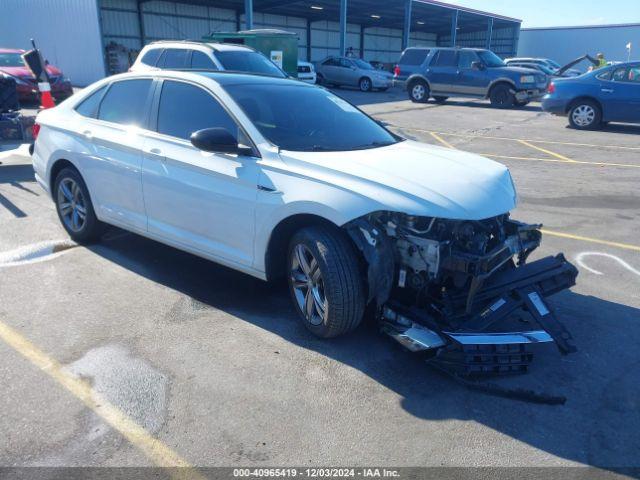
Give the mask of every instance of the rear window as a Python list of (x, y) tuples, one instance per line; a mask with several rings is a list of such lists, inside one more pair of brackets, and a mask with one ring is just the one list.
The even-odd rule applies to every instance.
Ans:
[(187, 67), (187, 61), (189, 50), (183, 49), (166, 49), (163, 56), (164, 58), (161, 67), (165, 69), (171, 69), (175, 68), (178, 69)]
[(404, 52), (399, 61), (399, 65), (421, 65), (424, 61), (428, 55), (430, 51), (429, 49), (409, 49)]
[(192, 53), (191, 63), (191, 67), (195, 69), (212, 69), (216, 70), (217, 68), (211, 59), (204, 53), (195, 49)]
[(444, 67), (455, 66), (456, 62), (456, 52), (452, 50), (441, 50), (437, 52), (437, 53), (434, 59), (431, 63), (431, 65), (436, 66), (442, 66)]
[(155, 48), (157, 49), (152, 49), (146, 52), (142, 58), (141, 58), (140, 62), (146, 65), (155, 66), (163, 50), (163, 49), (159, 48)]
[(113, 83), (107, 92), (102, 101), (99, 109), (98, 118), (102, 120), (125, 125), (131, 125), (144, 126), (145, 122), (147, 110), (146, 103), (152, 81), (149, 79), (137, 79), (133, 80), (126, 80)]
[(286, 75), (272, 62), (263, 55), (253, 51), (220, 51), (215, 54), (218, 60), (226, 70), (241, 72), (256, 73), (284, 78)]

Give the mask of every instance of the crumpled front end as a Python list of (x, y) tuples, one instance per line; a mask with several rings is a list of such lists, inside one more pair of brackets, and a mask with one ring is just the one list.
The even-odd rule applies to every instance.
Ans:
[(479, 221), (454, 220), (414, 216), (392, 212), (377, 212), (349, 223), (346, 228), (368, 262), (369, 301), (376, 302), (381, 330), (412, 351), (425, 354), (430, 362), (459, 375), (524, 373), (532, 359), (531, 344), (554, 342), (563, 354), (575, 351), (571, 336), (558, 321), (545, 298), (574, 285), (578, 271), (561, 254), (527, 263), (527, 258), (539, 246), (541, 239), (540, 225), (530, 225), (515, 221), (506, 214)]

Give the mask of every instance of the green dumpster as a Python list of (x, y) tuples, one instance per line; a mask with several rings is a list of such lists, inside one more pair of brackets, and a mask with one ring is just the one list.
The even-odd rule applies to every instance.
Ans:
[(262, 53), (283, 69), (288, 74), (297, 78), (298, 42), (298, 37), (296, 33), (272, 29), (256, 29), (236, 32), (213, 32), (209, 35), (203, 36), (202, 40), (205, 42), (229, 43), (247, 45)]

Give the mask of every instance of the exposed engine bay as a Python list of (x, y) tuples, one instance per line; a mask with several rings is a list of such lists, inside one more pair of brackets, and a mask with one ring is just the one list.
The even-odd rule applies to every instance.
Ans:
[(541, 225), (530, 225), (512, 220), (507, 214), (479, 221), (454, 220), (414, 216), (392, 212), (377, 212), (348, 223), (347, 230), (362, 252), (368, 264), (369, 301), (376, 302), (380, 328), (411, 351), (425, 353), (429, 361), (460, 375), (525, 373), (532, 358), (530, 344), (554, 341), (563, 355), (575, 351), (571, 336), (555, 317), (545, 297), (574, 286), (578, 271), (561, 254), (527, 263), (528, 256), (541, 244)]

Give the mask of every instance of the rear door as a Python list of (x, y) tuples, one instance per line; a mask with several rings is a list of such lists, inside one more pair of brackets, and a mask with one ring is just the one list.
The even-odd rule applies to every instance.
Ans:
[(338, 78), (339, 78), (340, 64), (339, 59), (334, 57), (330, 57), (323, 62), (320, 66), (320, 72), (324, 78), (328, 83), (339, 83)]
[(438, 51), (431, 61), (428, 71), (428, 77), (430, 84), (432, 93), (456, 93), (454, 86), (457, 82), (457, 51), (450, 49), (443, 49)]
[(98, 107), (95, 119), (88, 119), (81, 129), (81, 134), (90, 146), (87, 156), (88, 160), (83, 171), (87, 174), (99, 217), (141, 231), (146, 231), (146, 217), (142, 193), (141, 176), (143, 133), (148, 126), (148, 119), (152, 96), (152, 79), (132, 79), (114, 82), (109, 86)]
[(243, 144), (251, 143), (231, 115), (211, 92), (195, 84), (174, 80), (165, 80), (158, 85), (152, 119), (156, 131), (148, 134), (145, 143), (142, 177), (149, 232), (177, 246), (237, 265), (251, 266), (253, 260), (254, 216), (259, 170), (254, 156), (209, 153), (196, 149), (189, 140), (191, 134), (199, 129), (220, 127), (228, 129)]

